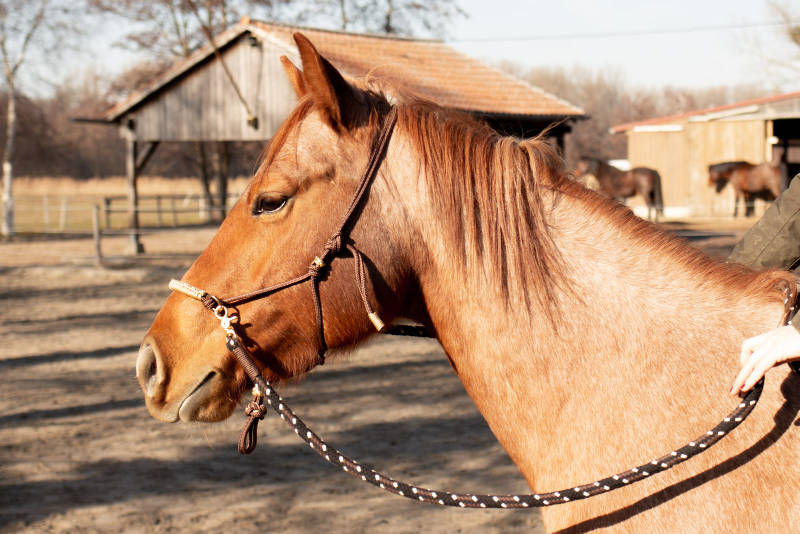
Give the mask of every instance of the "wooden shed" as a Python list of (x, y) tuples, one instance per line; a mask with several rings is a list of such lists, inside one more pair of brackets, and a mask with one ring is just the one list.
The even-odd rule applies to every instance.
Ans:
[[(419, 96), (444, 106), (468, 112), (486, 121), (501, 133), (523, 137), (535, 135), (555, 123), (548, 135), (561, 148), (572, 121), (584, 116), (583, 110), (565, 101), (456, 51), (440, 41), (357, 34), (296, 27), (255, 21), (245, 18), (238, 25), (219, 35), (207, 46), (165, 72), (146, 87), (113, 106), (104, 115), (103, 122), (118, 125), (128, 145), (127, 170), (132, 207), (136, 205), (136, 178), (160, 141), (265, 141), (271, 138), (296, 103), (296, 97), (285, 76), (279, 58), (284, 54), (299, 65), (299, 56), (292, 37), (293, 32), (302, 31), (312, 42), (345, 76), (355, 79), (370, 77), (384, 81), (405, 95)], [(138, 227), (136, 212), (132, 208), (131, 227)]]
[(742, 160), (756, 164), (767, 162), (780, 166), (784, 178), (791, 178), (800, 171), (800, 92), (793, 92), (707, 109), (692, 111), (682, 114), (623, 124), (612, 127), (611, 133), (626, 133), (628, 141), (628, 156), (631, 166), (644, 166), (657, 169), (661, 173), (666, 217), (705, 216), (730, 216), (733, 212), (733, 191), (728, 187), (718, 195), (708, 184), (708, 166), (717, 163)]

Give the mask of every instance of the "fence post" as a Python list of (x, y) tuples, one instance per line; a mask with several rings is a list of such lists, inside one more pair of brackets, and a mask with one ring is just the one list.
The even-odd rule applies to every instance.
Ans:
[(50, 224), (49, 201), (49, 196), (44, 194), (43, 201), (43, 216), (45, 231), (48, 234), (50, 230)]
[(66, 230), (67, 226), (68, 197), (64, 196), (66, 197), (62, 197), (60, 219), (60, 231), (63, 232)]
[(103, 201), (104, 203), (105, 226), (106, 230), (111, 228), (111, 197), (104, 197)]
[(161, 199), (161, 195), (156, 195), (157, 213), (157, 225), (159, 228), (162, 227), (162, 212)]
[(172, 221), (172, 226), (175, 227), (177, 226), (177, 217), (175, 203), (175, 195), (171, 195), (170, 198), (171, 209)]
[(99, 205), (95, 204), (93, 207), (93, 215), (92, 219), (93, 227), (93, 233), (95, 257), (95, 266), (102, 266), (102, 262), (101, 241)]
[(204, 196), (198, 196), (198, 216), (202, 219), (208, 219), (209, 215), (209, 207), (207, 207), (206, 200)]

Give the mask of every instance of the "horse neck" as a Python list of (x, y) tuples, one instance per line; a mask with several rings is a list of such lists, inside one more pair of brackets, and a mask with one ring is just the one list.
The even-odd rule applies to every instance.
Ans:
[[(780, 315), (780, 305), (762, 296), (745, 297), (714, 278), (713, 269), (705, 273), (683, 262), (674, 249), (683, 247), (639, 223), (606, 213), (607, 209), (594, 198), (563, 196), (551, 211), (553, 238), (562, 255), (567, 281), (555, 291), (561, 314), (552, 322), (540, 299), (503, 301), (503, 291), (480, 265), (467, 265), (447, 236), (446, 217), (439, 216), (422, 178), (412, 173), (395, 189), (411, 193), (403, 197), (414, 201), (405, 212), (425, 254), (415, 266), (428, 317), (465, 388), (500, 441), (532, 485), (553, 487), (560, 472), (573, 472), (580, 479), (603, 475), (609, 468), (644, 459), (673, 438), (672, 431), (688, 436), (708, 422), (697, 420), (726, 401), (726, 384), (736, 367), (738, 344), (743, 338), (774, 326)], [(613, 434), (631, 427), (642, 437), (623, 456), (613, 447), (589, 453), (584, 446), (553, 448), (549, 442), (556, 435), (565, 443), (583, 443), (586, 435), (609, 435), (609, 442), (614, 444)], [(651, 415), (659, 409), (667, 420), (680, 420), (676, 427), (661, 428)], [(671, 383), (668, 368), (684, 369), (680, 383)], [(746, 322), (720, 321), (720, 317), (748, 317)], [(693, 389), (707, 394), (688, 398), (680, 394)]]

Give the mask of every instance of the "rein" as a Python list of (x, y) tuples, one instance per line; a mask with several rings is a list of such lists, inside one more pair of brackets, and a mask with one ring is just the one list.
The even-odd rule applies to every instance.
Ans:
[[(325, 342), (318, 283), (322, 271), (329, 267), (330, 261), (346, 249), (355, 258), (355, 277), (366, 313), (378, 331), (384, 331), (385, 326), (371, 306), (367, 295), (366, 280), (367, 275), (362, 254), (347, 238), (348, 225), (354, 221), (354, 214), (380, 167), (396, 121), (396, 108), (393, 107), (375, 141), (367, 165), (356, 192), (336, 231), (326, 243), (321, 254), (314, 259), (307, 273), (281, 283), (223, 300), (183, 281), (173, 280), (169, 283), (170, 289), (197, 300), (214, 313), (226, 335), (226, 345), (253, 383), (253, 398), (244, 411), (249, 417), (239, 440), (239, 451), (244, 454), (252, 453), (257, 443), (257, 424), (266, 414), (265, 401), (313, 450), (327, 461), (348, 473), (394, 494), (427, 503), (466, 508), (518, 508), (543, 507), (588, 498), (624, 487), (676, 466), (708, 449), (737, 427), (751, 413), (762, 393), (764, 382), (763, 377), (727, 417), (714, 427), (687, 444), (649, 462), (596, 481), (552, 492), (520, 495), (469, 494), (427, 489), (391, 478), (347, 456), (320, 438), (289, 408), (280, 396), (263, 377), (256, 363), (234, 328), (239, 319), (234, 305), (264, 297), (291, 286), (310, 281), (316, 316), (320, 361), (324, 364)], [(780, 324), (788, 324), (795, 311), (798, 298), (797, 288), (793, 285), (784, 287), (784, 314)], [(391, 332), (403, 335), (421, 335), (412, 327)]]

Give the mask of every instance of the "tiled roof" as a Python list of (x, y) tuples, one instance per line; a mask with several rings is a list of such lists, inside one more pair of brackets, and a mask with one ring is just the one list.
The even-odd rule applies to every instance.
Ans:
[[(444, 106), (478, 113), (519, 116), (540, 116), (558, 118), (584, 116), (583, 110), (557, 97), (454, 50), (441, 41), (424, 40), (338, 32), (253, 21), (245, 18), (235, 27), (216, 37), (217, 46), (230, 42), (246, 31), (265, 36), (284, 45), (288, 50), (296, 50), (292, 36), (298, 30), (309, 38), (322, 55), (347, 76), (360, 78), (371, 75), (397, 87), (405, 93), (426, 98)], [(117, 104), (105, 114), (105, 119), (113, 121), (213, 53), (211, 47), (207, 46), (175, 66), (148, 87)]]
[(800, 98), (800, 91), (787, 93), (743, 101), (732, 104), (686, 112), (685, 113), (666, 116), (631, 122), (613, 126), (609, 129), (613, 133), (622, 133), (641, 126), (655, 126), (689, 119), (696, 116), (706, 115), (729, 111), (733, 111), (739, 108), (747, 108), (760, 105), (773, 103), (794, 98)]

